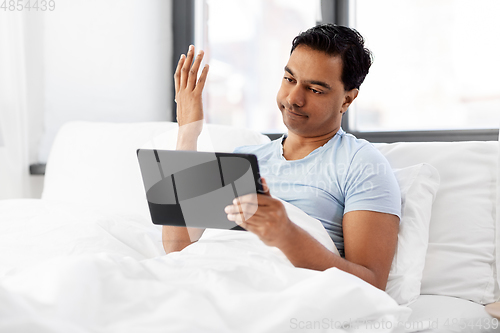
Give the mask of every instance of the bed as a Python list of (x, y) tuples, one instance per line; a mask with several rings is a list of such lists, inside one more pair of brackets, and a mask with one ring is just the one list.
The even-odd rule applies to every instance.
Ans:
[[(165, 255), (161, 241), (161, 227), (151, 223), (135, 151), (139, 148), (174, 149), (177, 125), (169, 122), (127, 124), (72, 122), (63, 126), (54, 143), (47, 165), (42, 199), (16, 199), (0, 201), (0, 332), (332, 332), (497, 331), (494, 319), (484, 311), (484, 305), (498, 301), (496, 214), (497, 197), (498, 143), (473, 143), (469, 146), (438, 144), (433, 146), (404, 144), (377, 145), (391, 162), (401, 188), (403, 216), (397, 249), (386, 290), (382, 291), (351, 275), (334, 268), (321, 272), (294, 267), (278, 249), (266, 246), (251, 233), (208, 229), (200, 240), (182, 251)], [(436, 204), (452, 204), (439, 193), (458, 192), (449, 183), (438, 163), (430, 157), (441, 151), (450, 154), (459, 150), (479, 154), (483, 172), (475, 177), (487, 178), (480, 194), (490, 200), (481, 204), (487, 215), (475, 232), (485, 229), (491, 236), (477, 235), (476, 243), (471, 245), (477, 256), (453, 260), (448, 267), (441, 262), (440, 252), (453, 251), (461, 253), (459, 236), (448, 239), (451, 245), (442, 243), (443, 226), (433, 222), (434, 216), (448, 220), (436, 212)], [(237, 146), (267, 142), (267, 137), (255, 131), (210, 124), (205, 126), (199, 141), (199, 150), (230, 152)], [(290, 218), (334, 253), (336, 248), (319, 222), (291, 205), (285, 205)], [(460, 267), (472, 264), (475, 273), (470, 274), (470, 265), (465, 267), (468, 275), (461, 282)], [(463, 321), (475, 319), (483, 323), (469, 326), (464, 328)], [(439, 265), (453, 274), (453, 278), (444, 279)], [(408, 151), (418, 152), (408, 158)]]

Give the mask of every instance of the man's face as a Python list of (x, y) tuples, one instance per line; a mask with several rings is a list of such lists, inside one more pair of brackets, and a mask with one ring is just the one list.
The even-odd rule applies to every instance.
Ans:
[(342, 115), (348, 107), (357, 94), (357, 89), (346, 92), (341, 80), (342, 68), (342, 61), (340, 56), (331, 56), (323, 52), (314, 50), (306, 46), (298, 46), (292, 53), (286, 66), (282, 83), (277, 95), (277, 104), (282, 113), (283, 121), (289, 131), (304, 137), (314, 137), (337, 132), (341, 124)]

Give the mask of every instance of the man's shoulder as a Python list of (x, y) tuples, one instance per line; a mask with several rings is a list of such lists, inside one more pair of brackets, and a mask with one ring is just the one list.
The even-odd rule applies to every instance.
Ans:
[(339, 139), (333, 144), (323, 157), (325, 160), (334, 161), (335, 164), (345, 166), (349, 170), (357, 170), (360, 166), (369, 165), (380, 165), (385, 164), (387, 168), (389, 164), (387, 160), (384, 156), (373, 144), (366, 140), (357, 138), (353, 135), (348, 133), (343, 133)]
[(360, 139), (349, 133), (343, 132), (338, 139), (331, 148), (333, 153), (342, 155), (346, 158), (352, 159), (356, 156), (361, 156), (374, 154), (378, 154), (378, 149), (373, 146), (370, 142), (364, 139)]
[(344, 132), (341, 136), (341, 140), (342, 144), (354, 150), (358, 150), (365, 147), (373, 147), (373, 145), (368, 141), (367, 140), (358, 138), (352, 134)]

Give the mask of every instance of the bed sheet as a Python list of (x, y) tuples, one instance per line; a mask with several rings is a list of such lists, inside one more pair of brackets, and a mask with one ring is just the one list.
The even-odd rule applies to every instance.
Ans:
[(0, 332), (201, 332), (328, 332), (332, 331), (359, 332), (398, 332), (411, 310), (399, 305), (384, 292), (351, 275), (334, 268), (321, 272), (294, 267), (278, 249), (266, 246), (252, 233), (231, 231), (206, 233), (200, 240), (180, 252), (164, 255), (160, 229), (141, 217), (105, 211), (97, 208), (32, 199), (0, 201)]

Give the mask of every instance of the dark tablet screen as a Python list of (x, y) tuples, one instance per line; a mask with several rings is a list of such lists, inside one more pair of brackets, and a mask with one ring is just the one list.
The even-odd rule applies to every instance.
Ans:
[(228, 220), (223, 208), (232, 203), (234, 198), (251, 193), (256, 193), (262, 190), (256, 156), (249, 154), (219, 153), (189, 151), (138, 149), (137, 153), (152, 221), (156, 224), (188, 227), (245, 230), (233, 222)]

